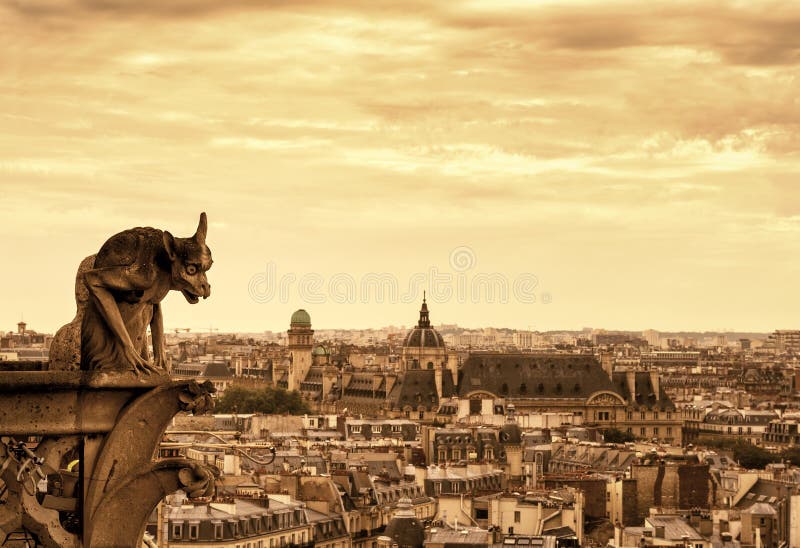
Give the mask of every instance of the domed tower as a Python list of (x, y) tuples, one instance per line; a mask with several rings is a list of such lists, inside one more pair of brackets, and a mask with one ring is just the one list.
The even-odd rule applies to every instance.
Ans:
[(448, 360), (444, 341), (442, 337), (431, 325), (426, 300), (424, 296), (417, 326), (408, 332), (403, 344), (401, 356), (401, 363), (404, 371), (415, 369), (428, 369), (433, 370), (446, 368)]
[(288, 390), (299, 390), (301, 384), (305, 379), (312, 364), (313, 333), (310, 316), (306, 310), (300, 309), (291, 314), (290, 327), (287, 333), (288, 339), (287, 349), (291, 357), (291, 364), (289, 372), (288, 385)]
[(422, 548), (425, 538), (424, 529), (422, 525), (416, 517), (413, 509), (411, 500), (407, 497), (402, 497), (397, 504), (397, 510), (389, 523), (386, 527), (383, 536), (391, 540), (391, 544), (395, 545), (399, 548)]

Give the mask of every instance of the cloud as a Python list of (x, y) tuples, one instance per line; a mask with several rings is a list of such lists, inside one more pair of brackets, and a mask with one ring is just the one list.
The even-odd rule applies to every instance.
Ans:
[[(542, 283), (561, 284), (564, 308), (553, 308), (547, 321), (564, 326), (642, 317), (639, 303), (648, 301), (672, 323), (687, 321), (668, 296), (668, 280), (693, 276), (686, 302), (708, 302), (697, 322), (717, 322), (714, 310), (755, 275), (749, 262), (789, 267), (800, 246), (795, 236), (800, 197), (796, 188), (800, 119), (798, 59), (800, 10), (793, 5), (704, 2), (379, 2), (269, 1), (32, 1), (0, 4), (0, 212), (8, 221), (0, 229), (11, 255), (29, 257), (24, 273), (50, 266), (30, 251), (48, 243), (67, 264), (112, 232), (137, 224), (171, 227), (207, 208), (212, 222), (226, 224), (213, 248), (223, 255), (214, 286), (234, 288), (253, 261), (275, 256), (288, 268), (313, 268), (315, 262), (337, 270), (386, 270), (411, 268), (401, 256), (424, 262), (447, 256), (448, 244), (479, 247), (483, 263), (520, 272), (539, 260)], [(503, 311), (454, 309), (447, 313), (467, 321), (527, 324), (532, 311), (513, 307)], [(242, 313), (227, 318), (260, 327), (265, 313), (235, 300)], [(635, 295), (629, 303), (623, 290), (614, 302), (588, 293), (591, 287), (621, 287)], [(764, 303), (794, 291), (776, 276), (768, 282)], [(404, 321), (387, 310), (370, 309), (374, 322)], [(366, 321), (355, 312), (339, 312), (343, 323)], [(23, 275), (8, 283), (24, 286)], [(651, 256), (666, 258), (648, 267)], [(765, 307), (749, 300), (752, 311)]]

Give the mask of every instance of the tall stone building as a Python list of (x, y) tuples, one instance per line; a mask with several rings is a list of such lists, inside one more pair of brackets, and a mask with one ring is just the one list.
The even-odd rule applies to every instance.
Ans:
[(287, 333), (288, 340), (285, 354), (278, 364), (273, 367), (273, 383), (277, 386), (290, 390), (300, 390), (301, 384), (306, 378), (312, 365), (312, 358), (314, 342), (313, 336), (314, 332), (311, 328), (311, 317), (305, 309), (299, 309), (292, 314), (290, 321), (290, 327)]
[(306, 377), (312, 364), (313, 336), (314, 332), (311, 328), (311, 318), (307, 311), (300, 309), (291, 314), (290, 327), (287, 333), (288, 341), (287, 349), (291, 359), (291, 365), (289, 371), (288, 390), (299, 390), (301, 384)]

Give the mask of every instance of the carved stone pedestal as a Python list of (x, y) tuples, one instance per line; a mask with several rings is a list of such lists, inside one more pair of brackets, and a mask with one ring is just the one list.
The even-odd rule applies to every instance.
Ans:
[[(46, 547), (122, 548), (139, 546), (147, 519), (159, 501), (168, 494), (182, 488), (193, 497), (209, 496), (213, 493), (216, 470), (182, 458), (156, 460), (159, 443), (170, 420), (179, 411), (205, 412), (213, 407), (210, 384), (200, 385), (192, 381), (171, 382), (165, 375), (136, 378), (133, 374), (95, 371), (0, 371), (0, 494), (0, 532), (0, 545), (27, 533)], [(38, 444), (19, 444), (31, 436), (42, 437)], [(65, 459), (72, 460), (72, 470), (67, 470)]]

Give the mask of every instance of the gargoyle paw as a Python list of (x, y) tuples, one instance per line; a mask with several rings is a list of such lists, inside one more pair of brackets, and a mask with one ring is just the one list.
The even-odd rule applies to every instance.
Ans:
[(134, 372), (139, 376), (143, 374), (147, 374), (148, 375), (157, 372), (153, 365), (152, 365), (146, 360), (136, 352), (132, 352), (126, 356), (131, 364), (131, 365)]

